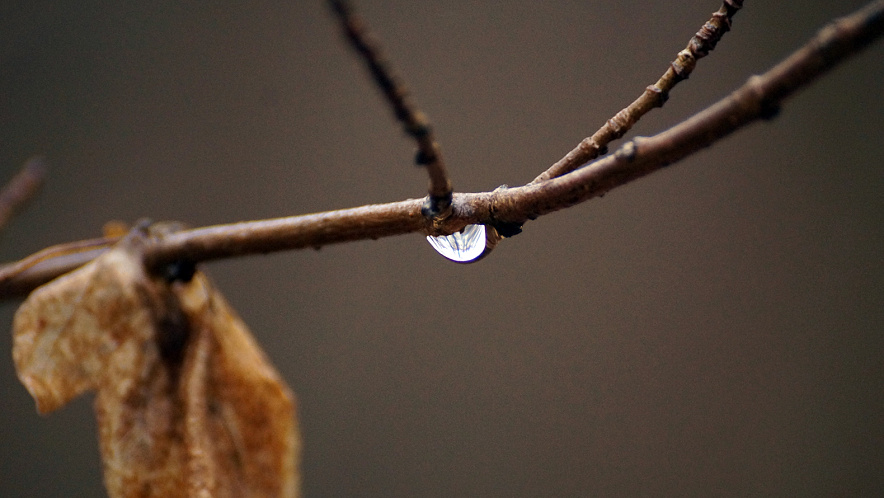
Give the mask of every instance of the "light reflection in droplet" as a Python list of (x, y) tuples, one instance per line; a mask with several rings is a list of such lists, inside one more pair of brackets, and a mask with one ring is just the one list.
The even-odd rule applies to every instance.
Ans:
[(465, 227), (459, 232), (445, 236), (427, 236), (427, 240), (436, 251), (452, 261), (464, 263), (473, 261), (482, 256), (486, 246), (486, 229), (484, 224), (472, 224)]

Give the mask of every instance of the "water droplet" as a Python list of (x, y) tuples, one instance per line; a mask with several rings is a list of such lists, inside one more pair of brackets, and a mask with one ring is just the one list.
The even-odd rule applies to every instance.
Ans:
[(426, 236), (432, 247), (445, 257), (453, 261), (463, 263), (471, 262), (476, 260), (482, 256), (486, 247), (486, 227), (482, 224), (473, 224), (465, 226), (460, 232), (445, 236)]

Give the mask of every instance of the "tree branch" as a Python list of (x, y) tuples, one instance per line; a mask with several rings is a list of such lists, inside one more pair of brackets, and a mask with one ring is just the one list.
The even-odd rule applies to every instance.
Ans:
[(2, 230), (15, 214), (37, 193), (44, 181), (46, 173), (46, 167), (43, 158), (38, 156), (29, 159), (18, 173), (0, 191), (0, 230)]
[[(732, 94), (678, 125), (653, 137), (635, 139), (625, 144), (613, 154), (560, 177), (515, 188), (501, 188), (491, 192), (453, 195), (451, 217), (436, 225), (420, 214), (421, 200), (413, 199), (386, 204), (372, 205), (308, 215), (215, 226), (177, 232), (154, 240), (144, 249), (146, 264), (154, 271), (178, 261), (194, 262), (281, 250), (312, 247), (355, 240), (371, 239), (420, 231), (430, 235), (450, 234), (471, 223), (521, 223), (593, 198), (682, 159), (756, 120), (773, 118), (784, 100), (825, 72), (857, 52), (884, 34), (884, 0), (877, 0), (851, 15), (832, 22), (801, 48), (766, 73), (752, 77)], [(0, 297), (8, 298), (28, 290), (36, 281), (34, 274), (50, 279), (54, 272), (43, 269), (53, 260), (46, 260), (18, 273), (0, 270)]]
[(661, 78), (654, 84), (647, 87), (640, 97), (610, 119), (591, 136), (584, 139), (571, 151), (532, 181), (537, 183), (566, 174), (607, 152), (609, 142), (620, 138), (637, 123), (640, 118), (654, 108), (663, 106), (668, 99), (669, 93), (679, 82), (687, 79), (696, 66), (697, 60), (709, 54), (715, 47), (723, 35), (730, 30), (732, 18), (742, 6), (744, 0), (725, 0), (720, 8), (689, 41), (687, 47), (681, 51)]
[(449, 214), (452, 195), (452, 186), (449, 180), (440, 147), (436, 141), (431, 125), (427, 117), (414, 103), (406, 86), (384, 55), (380, 44), (371, 34), (362, 18), (354, 13), (349, 1), (343, 0), (331, 0), (330, 4), (340, 20), (349, 41), (367, 64), (373, 79), (380, 88), (393, 108), (395, 116), (403, 125), (405, 131), (417, 142), (418, 150), (415, 160), (417, 165), (426, 167), (430, 179), (428, 192), (429, 196), (423, 214), (429, 218), (444, 218)]

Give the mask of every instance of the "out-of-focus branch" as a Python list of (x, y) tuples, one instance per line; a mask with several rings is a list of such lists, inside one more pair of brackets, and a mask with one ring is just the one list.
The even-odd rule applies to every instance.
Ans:
[(452, 186), (449, 180), (441, 150), (435, 139), (430, 122), (424, 113), (418, 109), (401, 77), (395, 71), (383, 53), (380, 43), (371, 35), (366, 24), (362, 18), (354, 13), (349, 1), (343, 0), (331, 0), (330, 4), (340, 20), (349, 41), (366, 63), (374, 80), (384, 94), (394, 111), (396, 117), (403, 125), (405, 131), (417, 141), (418, 150), (415, 160), (418, 165), (425, 166), (430, 177), (428, 202), (424, 208), (424, 215), (430, 218), (443, 218), (448, 215), (452, 196)]
[(672, 88), (681, 81), (687, 79), (696, 66), (697, 60), (709, 54), (724, 34), (730, 30), (732, 18), (742, 6), (744, 0), (724, 0), (723, 4), (691, 39), (685, 49), (681, 51), (661, 78), (654, 84), (647, 87), (640, 97), (610, 119), (591, 136), (584, 139), (571, 151), (532, 181), (536, 183), (560, 176), (576, 169), (606, 152), (610, 142), (620, 138), (645, 114), (654, 108), (663, 106), (667, 99)]
[[(884, 34), (884, 0), (878, 0), (853, 14), (829, 24), (805, 45), (766, 73), (752, 77), (732, 94), (678, 125), (653, 137), (632, 140), (610, 155), (563, 176), (515, 188), (502, 188), (491, 192), (453, 195), (451, 216), (440, 223), (434, 223), (420, 214), (421, 200), (410, 200), (300, 216), (216, 226), (176, 232), (155, 240), (144, 248), (145, 263), (155, 271), (179, 261), (194, 262), (287, 249), (318, 247), (328, 244), (364, 239), (371, 239), (419, 231), (429, 234), (450, 234), (471, 223), (521, 223), (593, 198), (682, 159), (756, 120), (774, 117), (784, 100), (828, 70), (857, 52)], [(0, 298), (12, 297), (28, 289), (21, 281), (35, 282), (33, 275), (38, 273), (44, 278), (52, 278), (52, 272), (43, 268), (55, 262), (47, 259), (19, 273), (0, 270)]]
[(28, 160), (19, 172), (0, 191), (0, 230), (2, 230), (15, 214), (19, 210), (36, 194), (42, 185), (46, 174), (46, 166), (43, 157), (38, 156)]
[(120, 237), (84, 240), (48, 247), (21, 260), (0, 267), (0, 296), (26, 294), (38, 286), (79, 267), (97, 257), (118, 241)]

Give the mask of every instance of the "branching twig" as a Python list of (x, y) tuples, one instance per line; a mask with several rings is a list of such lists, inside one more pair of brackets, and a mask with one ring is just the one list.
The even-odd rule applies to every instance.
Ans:
[(531, 183), (537, 183), (569, 173), (606, 152), (610, 142), (620, 138), (645, 114), (656, 107), (662, 107), (666, 101), (672, 88), (681, 81), (687, 79), (696, 65), (697, 60), (709, 54), (724, 34), (730, 30), (731, 19), (742, 6), (744, 0), (724, 0), (723, 4), (691, 39), (685, 49), (681, 51), (661, 78), (654, 84), (647, 87), (641, 96), (610, 119), (591, 136), (586, 138), (565, 156), (537, 177)]
[[(145, 248), (146, 263), (154, 269), (182, 260), (194, 262), (278, 250), (312, 247), (353, 240), (370, 239), (418, 231), (434, 234), (454, 233), (468, 223), (521, 222), (585, 201), (675, 162), (705, 147), (756, 120), (772, 118), (785, 99), (838, 63), (843, 61), (884, 34), (884, 0), (877, 0), (859, 11), (828, 25), (804, 46), (763, 75), (752, 77), (732, 94), (678, 125), (651, 138), (638, 138), (624, 145), (616, 152), (585, 167), (551, 180), (510, 189), (498, 189), (493, 192), (453, 195), (451, 216), (437, 226), (420, 215), (421, 200), (409, 200), (301, 216), (216, 226), (178, 232), (157, 240)], [(34, 274), (40, 272), (45, 279), (50, 275), (42, 267), (51, 259), (23, 272), (0, 278), (0, 297), (10, 297), (25, 290), (22, 281), (34, 282)]]
[(28, 160), (21, 170), (12, 178), (0, 192), (0, 231), (6, 225), (18, 210), (34, 196), (42, 185), (46, 174), (46, 168), (43, 158), (38, 156)]
[(373, 78), (392, 106), (396, 117), (403, 125), (405, 131), (417, 141), (418, 150), (415, 160), (418, 165), (425, 166), (430, 177), (428, 202), (424, 209), (424, 215), (430, 218), (444, 218), (449, 214), (452, 195), (452, 186), (448, 178), (440, 147), (436, 141), (429, 121), (425, 114), (419, 110), (411, 98), (407, 88), (384, 55), (379, 43), (371, 34), (362, 18), (354, 13), (348, 0), (330, 0), (331, 6), (339, 17), (349, 41), (366, 62)]

